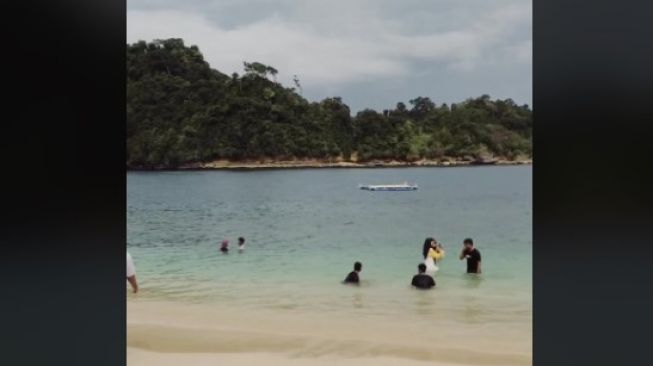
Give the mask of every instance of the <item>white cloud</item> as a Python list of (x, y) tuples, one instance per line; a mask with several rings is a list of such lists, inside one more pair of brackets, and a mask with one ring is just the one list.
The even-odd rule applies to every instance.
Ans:
[(532, 61), (532, 40), (522, 42), (515, 47), (515, 51), (516, 57), (520, 62), (530, 64)]
[[(373, 79), (398, 77), (411, 72), (411, 63), (417, 61), (427, 61), (462, 72), (473, 70), (478, 63), (483, 61), (485, 54), (502, 45), (507, 34), (525, 22), (530, 23), (530, 4), (506, 6), (486, 15), (479, 16), (475, 23), (464, 28), (428, 34), (414, 35), (401, 34), (397, 26), (384, 26), (384, 22), (373, 16), (358, 16), (358, 12), (366, 13), (364, 8), (354, 9), (336, 21), (341, 11), (328, 11), (322, 7), (324, 18), (334, 18), (334, 23), (329, 23), (328, 19), (313, 23), (283, 20), (279, 15), (271, 15), (261, 20), (231, 28), (223, 28), (197, 13), (174, 10), (129, 11), (127, 15), (127, 41), (150, 40), (157, 38), (182, 38), (189, 44), (197, 44), (212, 67), (226, 73), (242, 72), (242, 61), (258, 61), (278, 68), (281, 82), (289, 82), (293, 74), (297, 74), (305, 85), (322, 85), (326, 87)], [(526, 62), (530, 61), (524, 48), (530, 43), (521, 42), (517, 59)], [(328, 24), (341, 24), (339, 28)]]
[(278, 80), (287, 85), (292, 85), (292, 75), (298, 74), (306, 97), (313, 100), (335, 95), (343, 97), (355, 111), (365, 107), (378, 108), (413, 98), (418, 95), (430, 96), (441, 102), (457, 102), (467, 97), (488, 93), (494, 97), (509, 97), (520, 102), (531, 103), (531, 74), (532, 52), (531, 29), (532, 0), (435, 0), (427, 2), (422, 0), (333, 0), (327, 1), (287, 0), (190, 0), (182, 2), (169, 0), (129, 0), (127, 16), (127, 42), (168, 38), (183, 38), (188, 45), (197, 45), (211, 66), (227, 74), (234, 72), (242, 73), (243, 61), (258, 61), (279, 69)]
[(367, 76), (388, 75), (397, 75), (404, 71), (403, 65), (396, 60), (381, 56), (382, 46), (368, 43), (360, 40), (322, 36), (299, 25), (283, 23), (276, 17), (230, 30), (225, 30), (213, 25), (200, 15), (175, 11), (161, 11), (149, 12), (133, 11), (128, 14), (127, 38), (129, 42), (159, 38), (182, 38), (189, 44), (197, 44), (211, 66), (227, 73), (242, 72), (242, 61), (259, 61), (273, 66), (279, 70), (281, 76), (289, 80), (296, 73), (305, 82), (321, 84), (339, 83), (356, 80)]

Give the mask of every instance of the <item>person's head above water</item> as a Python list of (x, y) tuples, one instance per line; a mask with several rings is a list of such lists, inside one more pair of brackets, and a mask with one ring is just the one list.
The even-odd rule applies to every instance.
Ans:
[(426, 265), (424, 263), (420, 263), (418, 266), (418, 272), (421, 273), (425, 273), (426, 269)]
[(436, 240), (432, 237), (428, 237), (427, 239), (426, 237), (424, 244), (425, 246), (429, 245), (431, 246), (435, 244)]
[(465, 248), (466, 248), (470, 249), (474, 247), (474, 244), (472, 239), (471, 238), (467, 238), (463, 241)]
[(245, 242), (245, 238), (243, 237), (239, 237), (238, 240), (238, 244), (240, 245), (244, 245)]
[(354, 271), (359, 272), (362, 270), (362, 263), (357, 261), (357, 262), (354, 263)]
[(227, 247), (229, 243), (229, 240), (226, 239), (222, 241), (221, 244), (222, 247)]

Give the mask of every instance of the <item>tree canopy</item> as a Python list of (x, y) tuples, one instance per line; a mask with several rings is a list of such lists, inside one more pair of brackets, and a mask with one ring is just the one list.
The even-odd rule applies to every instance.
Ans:
[(221, 159), (236, 160), (269, 158), (274, 159), (306, 158), (327, 159), (333, 158), (366, 160), (381, 159), (411, 160), (489, 155), (510, 159), (532, 155), (532, 112), (528, 105), (517, 105), (510, 99), (493, 101), (487, 94), (451, 105), (437, 104), (427, 97), (419, 96), (409, 101), (409, 105), (399, 102), (394, 109), (378, 112), (368, 108), (353, 115), (340, 97), (331, 97), (318, 102), (311, 102), (302, 97), (298, 77), (293, 77), (294, 87), (285, 87), (276, 80), (277, 69), (259, 62), (244, 62), (244, 73), (229, 76), (210, 68), (197, 46), (187, 47), (181, 39), (168, 39), (149, 42), (142, 41), (127, 45), (127, 167), (175, 167), (181, 164)]

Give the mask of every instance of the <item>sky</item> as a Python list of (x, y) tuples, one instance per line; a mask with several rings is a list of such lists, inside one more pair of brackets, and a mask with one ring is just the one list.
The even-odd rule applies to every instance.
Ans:
[(458, 102), (485, 94), (501, 99), (510, 98), (519, 104), (532, 104), (532, 0), (303, 0), (127, 0), (127, 42), (181, 37), (187, 45), (197, 45), (210, 66), (226, 74), (243, 71), (243, 61), (264, 63), (278, 69), (277, 80), (287, 86), (293, 86), (292, 78), (296, 75), (301, 85), (303, 96), (312, 101), (318, 101), (328, 97), (340, 96), (353, 112), (368, 108), (379, 110), (393, 108), (397, 102), (406, 102), (418, 96), (430, 97), (436, 104)]

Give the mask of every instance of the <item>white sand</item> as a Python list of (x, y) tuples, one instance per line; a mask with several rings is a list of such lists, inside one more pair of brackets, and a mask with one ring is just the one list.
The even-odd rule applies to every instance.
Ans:
[(459, 366), (459, 364), (449, 364), (410, 360), (388, 357), (365, 357), (353, 358), (331, 357), (307, 358), (294, 358), (286, 354), (279, 353), (165, 353), (151, 352), (129, 347), (127, 361), (130, 366), (150, 365), (167, 366), (178, 366), (182, 365), (205, 366), (225, 365), (238, 366), (263, 365), (270, 366), (282, 365), (295, 366), (331, 366), (335, 365), (342, 366), (395, 366), (399, 365), (418, 366), (434, 365), (439, 366)]
[(297, 365), (434, 365), (532, 365), (530, 334), (528, 329), (515, 330), (514, 334), (498, 335), (478, 324), (477, 337), (470, 337), (469, 329), (434, 327), (418, 327), (397, 322), (382, 322), (365, 319), (340, 319), (312, 314), (297, 314), (292, 312), (250, 311), (220, 308), (216, 306), (137, 301), (128, 301), (127, 329), (127, 358), (129, 366), (150, 365)]

